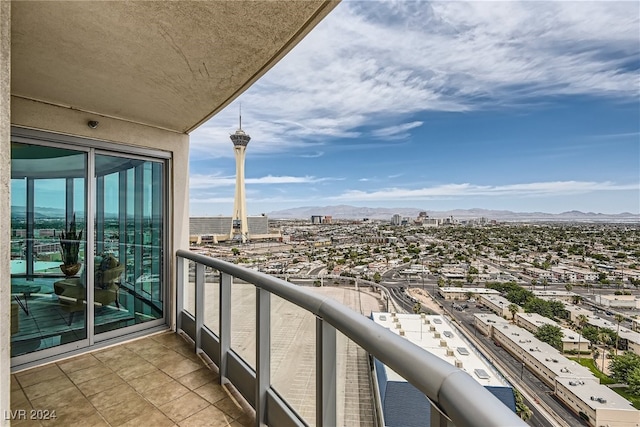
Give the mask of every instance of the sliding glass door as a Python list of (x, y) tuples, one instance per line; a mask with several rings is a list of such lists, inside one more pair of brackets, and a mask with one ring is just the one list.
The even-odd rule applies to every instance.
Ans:
[(17, 356), (87, 339), (87, 322), (85, 308), (87, 289), (84, 275), (86, 252), (86, 205), (88, 152), (26, 144), (12, 143), (11, 217), (11, 355)]
[(55, 141), (32, 140), (24, 137), (14, 137), (12, 143), (11, 218), (11, 342), (12, 364), (19, 365), (127, 335), (165, 324), (166, 237), (165, 222), (167, 159), (145, 155), (138, 149), (129, 154), (105, 150), (106, 142), (98, 148)]
[(96, 162), (95, 271), (95, 334), (163, 318), (164, 287), (162, 274), (163, 260), (163, 204), (164, 184), (163, 163), (98, 154), (94, 157)]

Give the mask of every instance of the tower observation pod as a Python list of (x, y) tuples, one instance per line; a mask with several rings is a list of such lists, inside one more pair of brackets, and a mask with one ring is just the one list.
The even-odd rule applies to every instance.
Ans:
[(234, 204), (230, 234), (230, 239), (235, 240), (239, 240), (243, 243), (247, 241), (248, 237), (248, 227), (245, 194), (245, 176), (244, 169), (246, 148), (250, 140), (250, 136), (243, 131), (241, 127), (241, 116), (240, 114), (239, 127), (235, 133), (229, 136), (232, 141), (234, 146), (234, 152), (236, 163), (236, 179)]

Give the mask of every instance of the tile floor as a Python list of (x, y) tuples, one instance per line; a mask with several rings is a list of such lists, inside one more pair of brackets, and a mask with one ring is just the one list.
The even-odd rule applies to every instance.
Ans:
[[(193, 352), (192, 344), (175, 333), (167, 332), (13, 374), (11, 380), (11, 404), (12, 426), (128, 426), (177, 426), (184, 427), (207, 426), (229, 426), (238, 427), (255, 425), (251, 409), (236, 392), (218, 384), (217, 367), (208, 364)], [(30, 418), (41, 418), (55, 411), (56, 419), (47, 420)]]

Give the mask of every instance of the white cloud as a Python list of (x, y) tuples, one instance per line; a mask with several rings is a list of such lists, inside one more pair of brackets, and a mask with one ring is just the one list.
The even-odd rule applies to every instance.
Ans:
[[(358, 138), (405, 135), (401, 131), (408, 116), (424, 110), (459, 111), (533, 102), (536, 97), (554, 95), (612, 96), (627, 99), (637, 99), (640, 76), (630, 64), (638, 61), (640, 7), (637, 2), (404, 2), (354, 2), (344, 1), (285, 58), (242, 96), (245, 129), (254, 137), (248, 149), (257, 155), (321, 147), (326, 152), (325, 140), (333, 138)], [(234, 104), (192, 134), (192, 152), (199, 157), (233, 157), (229, 136), (237, 122), (237, 109)]]
[[(343, 180), (343, 178), (338, 178), (324, 177), (320, 178), (311, 176), (277, 176), (267, 175), (267, 176), (256, 178), (245, 178), (245, 184), (305, 184), (329, 181)], [(190, 188), (193, 190), (214, 188), (218, 187), (235, 186), (235, 176), (203, 175), (190, 175)]]
[(423, 200), (443, 198), (479, 196), (492, 197), (500, 197), (504, 196), (517, 197), (542, 196), (557, 196), (588, 193), (598, 191), (621, 191), (638, 190), (640, 183), (630, 184), (619, 184), (608, 182), (554, 181), (556, 182), (541, 182), (492, 186), (486, 185), (476, 185), (467, 183), (459, 184), (448, 184), (432, 187), (416, 189), (390, 188), (372, 191), (349, 190), (340, 195), (330, 198), (334, 200), (367, 201), (400, 200)]

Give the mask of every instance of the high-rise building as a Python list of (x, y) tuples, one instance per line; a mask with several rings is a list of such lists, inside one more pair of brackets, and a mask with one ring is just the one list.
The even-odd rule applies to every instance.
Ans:
[(240, 114), (239, 127), (234, 134), (229, 136), (234, 145), (234, 153), (236, 161), (236, 179), (235, 190), (234, 207), (232, 215), (232, 221), (230, 233), (230, 238), (240, 240), (244, 243), (248, 238), (248, 225), (246, 209), (245, 188), (244, 174), (245, 156), (246, 148), (250, 140), (250, 136), (243, 131), (241, 127), (241, 116)]

